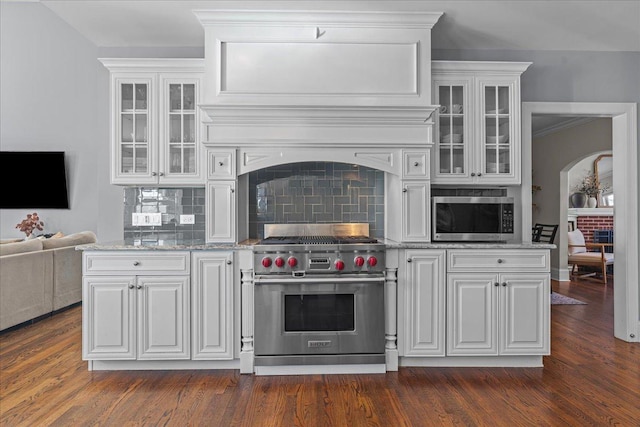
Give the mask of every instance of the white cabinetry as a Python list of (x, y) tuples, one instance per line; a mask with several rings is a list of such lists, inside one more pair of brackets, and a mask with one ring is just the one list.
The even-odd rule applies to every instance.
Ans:
[(432, 61), (433, 102), (440, 105), (436, 128), (433, 183), (454, 184), (521, 184), (520, 94), (520, 76), (531, 63), (444, 61)]
[(200, 144), (201, 122), (198, 105), (201, 101), (204, 60), (200, 59), (100, 59), (111, 72), (111, 184), (134, 185), (204, 185), (204, 173), (202, 149)]
[(426, 242), (430, 241), (431, 236), (430, 229), (430, 183), (429, 178), (430, 164), (430, 153), (427, 149), (423, 151), (406, 151), (403, 153), (402, 190), (402, 211), (401, 215), (402, 227), (402, 241), (419, 241)]
[(425, 12), (398, 13), (394, 12), (270, 11), (233, 10), (229, 11), (195, 11), (205, 31), (205, 53), (208, 76), (205, 103), (236, 105), (366, 105), (424, 106), (430, 104), (430, 83), (431, 29), (442, 14)]
[(236, 181), (215, 181), (208, 181), (206, 187), (206, 197), (207, 201), (206, 208), (206, 242), (234, 242), (236, 238), (236, 186)]
[(447, 295), (447, 355), (481, 356), (486, 355), (548, 355), (550, 348), (550, 295), (549, 250), (488, 250), (450, 250), (448, 254)]
[(192, 360), (228, 360), (233, 359), (234, 341), (233, 330), (234, 301), (233, 286), (233, 271), (232, 267), (233, 253), (229, 251), (219, 252), (193, 252), (192, 257), (192, 276), (193, 280), (192, 303)]
[(83, 360), (170, 360), (190, 358), (189, 310), (190, 302), (189, 253), (185, 252), (94, 252), (88, 251), (83, 253)]
[(410, 357), (433, 356), (445, 356), (445, 250), (435, 250), (421, 249), (419, 250), (407, 250), (400, 259), (399, 298), (398, 319), (401, 319), (398, 328), (398, 344), (401, 356)]

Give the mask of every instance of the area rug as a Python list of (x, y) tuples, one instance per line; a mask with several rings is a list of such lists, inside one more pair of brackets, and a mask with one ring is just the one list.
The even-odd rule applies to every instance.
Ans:
[(586, 305), (587, 303), (578, 300), (564, 295), (559, 294), (555, 292), (552, 292), (551, 297), (551, 305)]

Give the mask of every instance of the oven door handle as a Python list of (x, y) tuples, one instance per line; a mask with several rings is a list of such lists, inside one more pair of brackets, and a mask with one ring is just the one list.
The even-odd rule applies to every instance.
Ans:
[(280, 277), (272, 278), (256, 277), (254, 280), (254, 284), (258, 285), (265, 284), (298, 284), (321, 283), (333, 283), (337, 284), (354, 283), (383, 283), (386, 279), (383, 277), (373, 277), (353, 278), (339, 277), (335, 278), (317, 277), (311, 277), (307, 276), (303, 279), (301, 278), (285, 277), (287, 278)]

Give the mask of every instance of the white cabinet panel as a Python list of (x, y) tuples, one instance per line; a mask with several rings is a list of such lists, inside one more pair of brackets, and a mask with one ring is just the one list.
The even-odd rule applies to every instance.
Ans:
[(102, 359), (115, 359), (134, 360), (136, 356), (135, 338), (136, 334), (136, 304), (135, 277), (129, 276), (121, 276), (117, 277), (84, 277), (83, 282), (83, 360)]
[(549, 251), (541, 250), (513, 249), (514, 250), (492, 249), (479, 250), (449, 250), (447, 271), (452, 272), (494, 272), (498, 271), (503, 272), (548, 272), (550, 268), (550, 256)]
[(233, 252), (203, 252), (192, 254), (193, 267), (192, 322), (192, 360), (220, 360), (233, 359), (233, 271), (232, 266)]
[(86, 252), (83, 253), (84, 258), (83, 263), (83, 274), (135, 275), (140, 273), (157, 272), (161, 272), (166, 275), (189, 275), (189, 253), (184, 251), (180, 252), (162, 251), (163, 252), (151, 251), (140, 251)]
[(403, 195), (402, 206), (402, 220), (403, 222), (402, 235), (402, 241), (430, 241), (430, 211), (429, 207), (430, 195), (430, 186), (428, 181), (420, 182), (404, 181), (402, 191)]
[(235, 231), (236, 221), (236, 202), (235, 191), (236, 185), (235, 181), (208, 181), (206, 188), (207, 193), (206, 216), (207, 220), (206, 227), (207, 242), (234, 242), (236, 233)]
[(138, 298), (138, 323), (139, 327), (138, 344), (138, 359), (143, 360), (159, 359), (163, 360), (172, 359), (188, 359), (190, 355), (189, 312), (190, 303), (189, 294), (189, 277), (178, 276), (174, 277), (145, 276), (137, 278)]
[(433, 356), (445, 356), (445, 250), (407, 250), (404, 254), (404, 263), (399, 290), (400, 297), (398, 301), (400, 306), (398, 343), (402, 356), (410, 357)]

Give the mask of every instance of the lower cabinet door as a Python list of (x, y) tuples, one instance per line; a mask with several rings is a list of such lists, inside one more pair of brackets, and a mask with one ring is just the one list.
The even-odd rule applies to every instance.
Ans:
[(445, 250), (406, 250), (405, 255), (405, 267), (404, 272), (405, 278), (401, 280), (399, 301), (401, 305), (400, 313), (398, 317), (400, 319), (398, 340), (401, 353), (404, 357), (445, 356), (445, 315), (445, 289), (444, 285), (445, 277)]
[(138, 359), (142, 360), (157, 359), (167, 360), (172, 359), (190, 359), (190, 334), (189, 307), (190, 303), (189, 276), (139, 276), (136, 285), (138, 293)]
[(136, 330), (136, 291), (135, 286), (136, 278), (132, 276), (104, 276), (90, 277), (84, 276), (83, 281), (83, 295), (82, 312), (83, 356), (83, 360), (136, 360), (136, 348), (135, 344)]
[(511, 355), (550, 355), (550, 274), (536, 273), (531, 274), (500, 274), (500, 311), (502, 318), (500, 322), (500, 354)]
[(447, 354), (471, 356), (476, 355), (498, 355), (498, 349), (498, 287), (498, 274), (483, 274), (459, 273), (457, 274), (449, 274), (447, 280)]
[(192, 306), (192, 360), (228, 360), (233, 359), (233, 276), (232, 264), (233, 252), (203, 252), (192, 254), (192, 275), (193, 279)]

